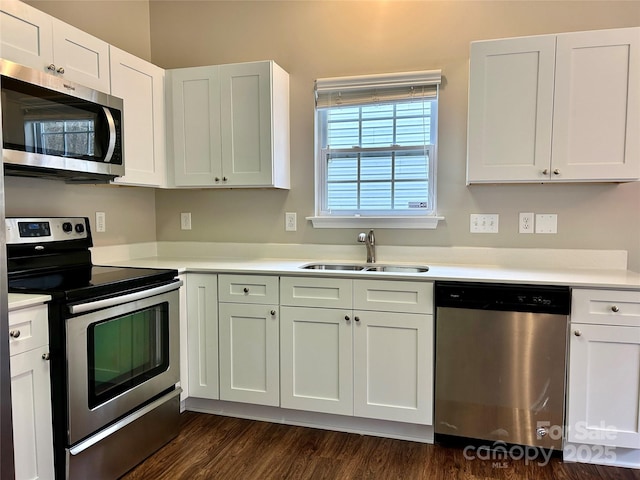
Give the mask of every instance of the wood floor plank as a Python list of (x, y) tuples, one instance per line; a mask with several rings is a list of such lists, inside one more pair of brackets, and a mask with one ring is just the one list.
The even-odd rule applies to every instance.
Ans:
[(286, 480), (542, 480), (640, 480), (640, 470), (570, 463), (564, 463), (558, 458), (553, 458), (547, 465), (538, 465), (537, 461), (509, 460), (501, 462), (477, 459), (467, 460), (461, 448), (428, 444), (247, 420), (185, 411), (182, 415), (182, 427), (179, 436), (141, 464), (123, 476), (122, 480)]

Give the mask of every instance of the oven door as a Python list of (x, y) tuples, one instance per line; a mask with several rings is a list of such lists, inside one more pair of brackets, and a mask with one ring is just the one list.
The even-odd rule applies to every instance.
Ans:
[[(178, 289), (183, 282), (177, 281), (172, 284), (142, 292), (72, 307), (79, 311), (90, 311), (66, 319), (68, 442), (71, 445), (94, 433), (173, 387), (179, 380), (179, 298)], [(117, 302), (120, 297), (125, 303), (112, 304)]]

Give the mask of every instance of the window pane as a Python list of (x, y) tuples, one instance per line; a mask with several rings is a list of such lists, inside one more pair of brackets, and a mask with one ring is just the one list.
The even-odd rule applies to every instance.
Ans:
[(383, 183), (363, 183), (361, 187), (360, 209), (364, 210), (376, 210), (391, 209), (391, 182), (385, 182)]
[(428, 157), (426, 153), (410, 153), (408, 154), (397, 154), (395, 165), (395, 180), (427, 179), (428, 175)]
[(334, 182), (357, 181), (358, 175), (358, 160), (356, 155), (352, 156), (335, 158), (329, 158), (327, 166), (327, 179), (329, 183)]
[(327, 185), (327, 191), (328, 203), (327, 208), (329, 211), (344, 210), (354, 210), (358, 208), (358, 200), (357, 195), (358, 185), (354, 181), (353, 183), (336, 183)]
[(395, 186), (394, 209), (411, 209), (428, 208), (428, 184), (426, 180), (424, 181), (402, 182), (397, 182)]
[(390, 155), (380, 156), (374, 155), (372, 156), (362, 156), (360, 168), (360, 177), (361, 181), (382, 180), (390, 180), (392, 171), (392, 159)]

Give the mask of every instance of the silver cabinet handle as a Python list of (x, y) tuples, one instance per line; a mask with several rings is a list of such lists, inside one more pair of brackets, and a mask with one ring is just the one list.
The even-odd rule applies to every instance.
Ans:
[(65, 72), (64, 68), (62, 67), (56, 67), (55, 64), (49, 64), (47, 67), (48, 70), (54, 72), (61, 74), (64, 74)]
[(545, 175), (548, 175), (549, 174), (549, 170), (547, 169), (545, 169), (541, 172)]
[(276, 311), (275, 310), (271, 310), (270, 312), (271, 316), (275, 316), (276, 315)]
[(574, 333), (574, 335), (579, 337), (579, 336), (583, 335), (582, 334), (580, 330), (575, 330)]
[(216, 183), (220, 181), (220, 178), (219, 177), (215, 177), (214, 179)]
[(248, 293), (249, 293), (249, 288), (245, 287), (244, 286), (243, 291), (245, 294)]
[(358, 322), (360, 321), (360, 318), (357, 316), (355, 316), (354, 319), (357, 323)]
[(13, 338), (18, 338), (21, 334), (20, 330), (11, 330), (9, 333), (9, 335)]
[(344, 318), (346, 321), (350, 321), (350, 317), (347, 315), (345, 315)]
[(558, 169), (554, 169), (553, 173), (556, 175), (559, 175), (560, 174), (560, 170)]
[(225, 176), (224, 175), (222, 179), (223, 181), (224, 182), (225, 182), (229, 179)]
[(46, 361), (50, 360), (50, 353), (47, 352), (47, 353), (42, 354), (42, 359)]
[(611, 305), (611, 310), (616, 313), (619, 312), (619, 307), (617, 305), (613, 305), (612, 307)]

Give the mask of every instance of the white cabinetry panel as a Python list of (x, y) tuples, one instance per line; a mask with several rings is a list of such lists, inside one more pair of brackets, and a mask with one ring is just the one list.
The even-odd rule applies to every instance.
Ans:
[(164, 83), (164, 70), (152, 64), (114, 47), (110, 47), (111, 94), (124, 100), (124, 138), (125, 176), (115, 179), (115, 183), (121, 184), (151, 186), (162, 186), (166, 184)]
[(187, 279), (187, 307), (188, 315), (187, 322), (188, 334), (189, 396), (213, 399), (219, 399), (218, 352), (218, 317), (217, 294), (217, 276), (213, 274), (195, 274), (189, 273)]

